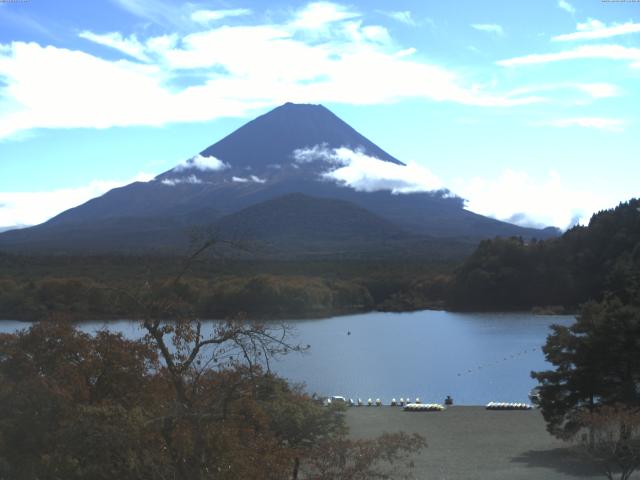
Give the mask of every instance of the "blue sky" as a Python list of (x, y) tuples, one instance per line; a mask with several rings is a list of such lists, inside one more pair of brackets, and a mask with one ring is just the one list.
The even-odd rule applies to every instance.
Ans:
[(563, 227), (640, 193), (640, 2), (539, 0), (534, 2), (478, 1), (257, 2), (224, 0), (182, 3), (165, 0), (44, 1), (0, 2), (0, 225), (35, 224), (107, 190), (132, 181), (150, 179), (210, 145), (250, 119), (286, 101), (322, 103), (394, 156), (429, 174), (418, 178), (430, 178), (467, 199), (469, 210), (527, 224), (551, 224)]

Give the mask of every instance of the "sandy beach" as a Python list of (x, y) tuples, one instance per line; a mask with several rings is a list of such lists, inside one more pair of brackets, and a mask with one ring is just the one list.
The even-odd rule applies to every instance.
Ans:
[[(415, 457), (415, 476), (420, 479), (455, 480), (459, 479), (560, 480), (587, 478), (605, 478), (595, 465), (590, 465), (571, 451), (570, 446), (546, 433), (543, 419), (539, 411), (488, 411), (479, 406), (454, 406), (443, 412), (404, 412), (400, 407), (378, 407), (352, 407), (347, 411), (347, 422), (354, 438), (369, 438), (385, 432), (403, 431), (420, 433), (427, 438), (428, 447)], [(637, 473), (633, 478), (640, 478)]]

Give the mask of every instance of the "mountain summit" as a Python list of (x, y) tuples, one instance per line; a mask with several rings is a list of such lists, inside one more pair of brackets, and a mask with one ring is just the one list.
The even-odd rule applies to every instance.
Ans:
[(355, 150), (359, 149), (366, 154), (388, 162), (402, 165), (402, 163), (370, 141), (322, 105), (287, 103), (263, 115), (258, 117), (200, 153), (204, 157), (212, 156), (223, 159), (230, 164), (245, 167), (259, 168), (271, 164), (278, 164), (290, 157), (293, 151), (302, 147), (310, 147), (323, 144), (331, 149), (345, 147)]
[(370, 141), (322, 105), (287, 103), (249, 122), (218, 142), (201, 151), (197, 156), (157, 177), (158, 181), (173, 182), (194, 182), (194, 177), (200, 180), (216, 183), (223, 181), (241, 183), (260, 183), (275, 177), (279, 180), (288, 179), (312, 179), (328, 170), (327, 161), (332, 162), (329, 157), (334, 150), (342, 148), (397, 165), (405, 165)]
[[(66, 211), (39, 226), (0, 234), (0, 250), (81, 252), (172, 250), (183, 248), (188, 238), (187, 232), (197, 226), (216, 225), (223, 235), (226, 228), (242, 228), (260, 237), (275, 239), (283, 245), (287, 244), (283, 234), (296, 239), (297, 250), (304, 250), (306, 239), (313, 240), (317, 250), (319, 237), (307, 218), (310, 214), (336, 232), (322, 232), (334, 242), (324, 250), (341, 249), (340, 243), (348, 243), (349, 238), (367, 240), (368, 245), (393, 238), (394, 244), (402, 244), (403, 234), (414, 245), (418, 237), (457, 238), (474, 243), (484, 238), (498, 236), (548, 237), (558, 234), (554, 229), (528, 229), (475, 214), (464, 209), (464, 201), (444, 190), (417, 192), (406, 186), (408, 167), (366, 138), (323, 106), (287, 103), (249, 122), (221, 140), (148, 182), (138, 182), (113, 190), (78, 207)], [(360, 175), (362, 182), (353, 182), (353, 176)], [(348, 170), (356, 164), (359, 170)], [(392, 236), (381, 234), (386, 229)], [(393, 172), (388, 179), (384, 173)]]

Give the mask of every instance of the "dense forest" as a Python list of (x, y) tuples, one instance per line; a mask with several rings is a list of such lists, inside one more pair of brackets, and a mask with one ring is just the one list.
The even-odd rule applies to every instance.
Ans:
[[(193, 263), (177, 288), (190, 300), (199, 318), (226, 318), (240, 312), (251, 318), (308, 318), (374, 310), (406, 310), (442, 307), (445, 289), (453, 263), (416, 262), (396, 260), (290, 261), (228, 260), (204, 256)], [(32, 320), (49, 318), (61, 315), (76, 320), (122, 318), (137, 318), (141, 315), (136, 306), (123, 300), (122, 292), (136, 292), (145, 288), (157, 290), (184, 267), (185, 257), (164, 256), (37, 256), (0, 255), (0, 318)]]
[[(624, 300), (640, 288), (640, 201), (635, 199), (594, 215), (587, 226), (576, 226), (555, 239), (526, 241), (518, 237), (483, 240), (474, 252), (459, 264), (449, 257), (441, 260), (414, 259), (408, 251), (405, 256), (340, 259), (307, 259), (285, 260), (225, 257), (204, 255), (190, 265), (177, 288), (190, 300), (199, 318), (226, 318), (239, 312), (250, 318), (309, 318), (375, 310), (400, 311), (434, 308), (457, 310), (532, 310), (540, 312), (565, 313), (577, 311), (579, 305), (589, 300), (601, 300), (607, 291)], [(143, 288), (158, 289), (184, 267), (186, 256), (94, 255), (46, 255), (30, 256), (0, 253), (0, 318), (34, 320), (60, 315), (77, 320), (140, 317), (136, 307), (122, 300), (121, 292), (136, 292)]]
[(593, 215), (588, 226), (575, 226), (559, 238), (540, 241), (525, 242), (520, 238), (484, 240), (476, 250), (456, 271), (448, 288), (448, 307), (459, 310), (519, 310), (538, 309), (542, 311), (575, 311), (579, 305), (589, 300), (601, 300), (606, 292), (612, 293), (624, 301), (640, 288), (640, 200), (633, 199), (610, 210), (602, 211)]

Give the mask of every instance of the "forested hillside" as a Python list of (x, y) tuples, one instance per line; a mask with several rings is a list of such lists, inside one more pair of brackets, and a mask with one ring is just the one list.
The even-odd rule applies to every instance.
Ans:
[(449, 289), (448, 305), (455, 310), (514, 310), (541, 307), (550, 311), (574, 311), (579, 304), (591, 299), (600, 300), (606, 292), (612, 292), (624, 300), (640, 287), (640, 200), (633, 199), (613, 209), (600, 212), (592, 216), (588, 226), (577, 226), (567, 231), (562, 237), (541, 241), (526, 242), (519, 238), (484, 240), (477, 249), (456, 271)]

